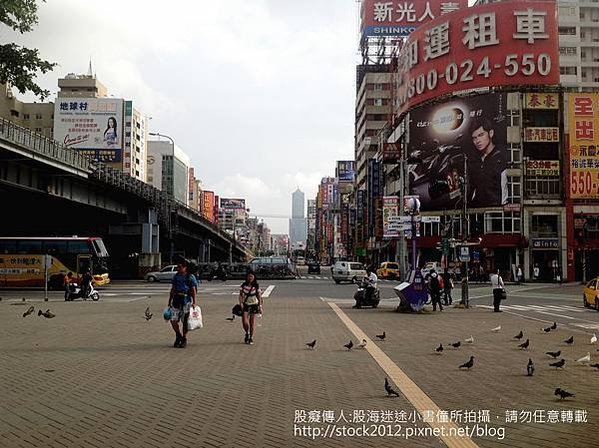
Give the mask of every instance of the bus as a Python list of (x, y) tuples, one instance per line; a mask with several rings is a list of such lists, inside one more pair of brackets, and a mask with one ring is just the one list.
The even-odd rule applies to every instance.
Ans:
[(108, 253), (102, 239), (98, 237), (83, 237), (73, 236), (71, 237), (0, 237), (0, 287), (44, 287), (45, 275), (44, 262), (45, 254), (50, 256), (50, 263), (48, 269), (48, 288), (53, 289), (62, 289), (64, 278), (68, 272), (72, 272), (78, 283), (88, 266), (91, 270), (94, 285), (101, 286), (108, 284), (110, 280), (107, 268)]

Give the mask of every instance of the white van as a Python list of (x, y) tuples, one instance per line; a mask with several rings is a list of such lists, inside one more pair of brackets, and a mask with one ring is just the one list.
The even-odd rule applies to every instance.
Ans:
[(366, 271), (363, 264), (358, 262), (342, 261), (337, 261), (332, 267), (332, 277), (336, 284), (338, 284), (343, 281), (349, 282), (356, 283), (362, 280), (362, 278), (366, 276)]

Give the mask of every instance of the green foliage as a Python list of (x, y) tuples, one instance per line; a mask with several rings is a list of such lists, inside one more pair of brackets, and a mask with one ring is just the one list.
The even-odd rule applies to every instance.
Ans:
[[(31, 49), (11, 43), (2, 43), (0, 47), (0, 83), (8, 83), (18, 89), (21, 94), (30, 91), (43, 100), (49, 95), (49, 91), (43, 89), (34, 81), (38, 72), (44, 74), (53, 69), (56, 64), (41, 59), (37, 49)], [(37, 16), (38, 6), (36, 0), (1, 0), (0, 5), (0, 23), (21, 34), (32, 31), (33, 27), (37, 24)]]

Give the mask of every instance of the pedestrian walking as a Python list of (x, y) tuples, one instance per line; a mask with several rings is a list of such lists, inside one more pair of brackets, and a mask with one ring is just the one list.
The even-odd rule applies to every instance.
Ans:
[(439, 310), (443, 312), (443, 308), (441, 302), (441, 288), (440, 284), (439, 277), (435, 270), (433, 270), (430, 277), (428, 287), (433, 307), (433, 311), (436, 311), (437, 305), (439, 306)]
[(499, 273), (499, 270), (497, 270), (497, 273), (490, 275), (491, 284), (493, 295), (493, 300), (494, 312), (501, 312), (500, 307), (501, 301), (505, 294), (505, 286), (502, 278)]
[[(176, 335), (176, 339), (173, 345), (176, 348), (185, 348), (187, 344), (188, 323), (191, 306), (196, 307), (196, 296), (198, 283), (194, 275), (188, 272), (188, 262), (182, 259), (177, 266), (177, 272), (173, 278), (168, 304), (172, 312), (170, 321)], [(181, 322), (181, 329), (178, 322)]]
[(64, 296), (64, 301), (68, 301), (71, 290), (71, 283), (73, 283), (73, 272), (68, 272), (66, 276), (64, 277), (63, 282), (63, 286), (65, 291)]
[(517, 283), (519, 284), (524, 282), (524, 278), (523, 271), (520, 265), (518, 265), (517, 270), (517, 275), (516, 273), (517, 279)]
[(240, 287), (239, 302), (243, 308), (242, 323), (245, 334), (244, 342), (250, 345), (254, 343), (254, 338), (256, 323), (256, 315), (263, 315), (263, 301), (259, 286), (254, 272), (250, 271), (246, 274), (246, 278)]
[(533, 279), (538, 282), (540, 274), (540, 270), (538, 264), (535, 264), (533, 270)]
[(444, 296), (444, 305), (449, 306), (447, 305), (452, 305), (452, 295), (451, 291), (454, 286), (453, 281), (449, 272), (447, 268), (446, 268), (442, 276), (443, 280), (444, 290), (443, 288)]

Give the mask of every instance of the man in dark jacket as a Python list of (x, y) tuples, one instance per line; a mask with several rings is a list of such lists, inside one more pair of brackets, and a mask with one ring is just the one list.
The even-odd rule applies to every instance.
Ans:
[(433, 270), (430, 276), (428, 286), (429, 294), (430, 294), (433, 307), (433, 311), (436, 311), (437, 305), (439, 306), (439, 310), (443, 312), (443, 308), (441, 302), (441, 290), (439, 278), (437, 273)]

